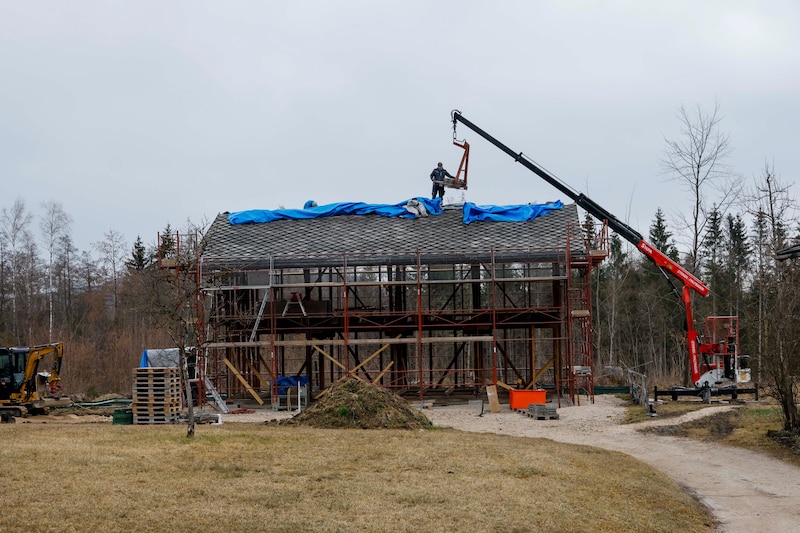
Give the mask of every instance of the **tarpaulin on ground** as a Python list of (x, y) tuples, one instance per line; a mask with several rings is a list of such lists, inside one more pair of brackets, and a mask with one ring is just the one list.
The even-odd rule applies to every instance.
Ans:
[(561, 201), (557, 201), (541, 204), (530, 204), (503, 206), (489, 205), (482, 205), (480, 206), (470, 202), (465, 203), (463, 209), (463, 222), (466, 224), (477, 221), (516, 222), (532, 220), (540, 216), (545, 215), (552, 211), (562, 209), (563, 205)]
[(298, 386), (302, 387), (307, 385), (309, 380), (308, 376), (278, 376), (275, 380), (273, 384), (278, 387), (278, 394), (283, 395), (287, 394), (289, 388)]
[(265, 223), (280, 220), (292, 220), (328, 217), (342, 215), (366, 215), (373, 214), (388, 217), (415, 218), (419, 216), (437, 215), (442, 213), (441, 199), (432, 200), (422, 197), (418, 197), (395, 204), (371, 204), (360, 202), (346, 202), (329, 204), (318, 206), (311, 202), (306, 202), (306, 207), (302, 209), (251, 210), (229, 213), (228, 218), (231, 224)]
[(146, 349), (143, 351), (139, 367), (141, 368), (156, 367), (176, 368), (180, 366), (180, 355), (179, 348), (171, 348), (167, 349)]

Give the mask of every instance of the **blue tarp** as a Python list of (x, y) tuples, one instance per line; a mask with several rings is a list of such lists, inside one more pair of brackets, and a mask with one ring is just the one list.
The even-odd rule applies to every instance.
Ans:
[[(421, 197), (394, 204), (369, 204), (361, 202), (349, 202), (328, 204), (320, 206), (311, 201), (307, 201), (303, 209), (251, 210), (229, 213), (228, 217), (231, 224), (265, 223), (280, 220), (291, 220), (320, 218), (341, 215), (367, 215), (372, 214), (388, 217), (417, 218), (420, 210), (429, 215), (438, 215), (442, 213), (441, 199), (432, 200)], [(463, 223), (468, 224), (475, 221), (515, 222), (529, 221), (555, 210), (563, 209), (561, 200), (542, 204), (528, 204), (504, 206), (490, 205), (478, 205), (468, 202), (463, 205)]]
[[(408, 200), (395, 204), (369, 204), (361, 202), (352, 202), (336, 203), (319, 206), (315, 206), (311, 201), (306, 202), (306, 209), (250, 210), (231, 213), (228, 216), (230, 224), (264, 223), (279, 220), (292, 220), (318, 218), (342, 215), (363, 215), (374, 214), (387, 217), (416, 218), (418, 216), (406, 207), (412, 200)], [(421, 197), (413, 199), (422, 204), (429, 215), (437, 215), (442, 213), (441, 199), (432, 200)]]
[(278, 376), (273, 383), (278, 387), (278, 394), (283, 395), (287, 394), (289, 388), (292, 387), (303, 386), (307, 385), (309, 379), (307, 375), (303, 376)]
[(529, 221), (553, 211), (562, 209), (563, 205), (561, 201), (557, 201), (543, 204), (530, 204), (503, 206), (488, 205), (480, 206), (466, 201), (463, 208), (463, 221), (465, 225), (475, 221), (485, 221), (506, 222)]
[(139, 367), (141, 368), (154, 367), (167, 367), (165, 368), (180, 367), (179, 358), (180, 356), (178, 348), (172, 348), (168, 349), (145, 349), (142, 354)]

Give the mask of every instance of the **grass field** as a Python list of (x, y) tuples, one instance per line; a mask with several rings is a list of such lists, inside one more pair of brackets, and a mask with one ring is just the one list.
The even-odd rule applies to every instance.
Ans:
[(371, 430), (331, 429), (236, 423), (198, 427), (195, 438), (187, 440), (184, 426), (57, 424), (0, 424), (0, 481), (5, 491), (0, 519), (0, 531), (120, 531), (431, 531), (542, 532), (713, 531), (711, 514), (664, 475), (628, 456), (595, 448), (489, 434), (468, 434), (453, 430)]

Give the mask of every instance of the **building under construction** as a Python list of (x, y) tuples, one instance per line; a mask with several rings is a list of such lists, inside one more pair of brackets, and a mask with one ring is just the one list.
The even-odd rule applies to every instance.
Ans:
[(440, 215), (407, 218), (372, 215), (348, 215), (243, 224), (232, 223), (228, 213), (219, 214), (204, 237), (198, 263), (199, 294), (202, 305), (198, 328), (204, 382), (229, 398), (252, 399), (279, 409), (291, 402), (291, 391), (301, 391), (301, 401), (311, 401), (332, 384), (351, 376), (424, 401), (452, 396), (479, 395), (488, 384), (523, 389), (548, 389), (559, 400), (593, 399), (593, 361), (591, 327), (590, 272), (606, 256), (607, 232), (587, 232), (581, 225), (575, 203), (530, 220), (509, 222), (478, 221), (465, 224), (461, 206), (447, 206)]

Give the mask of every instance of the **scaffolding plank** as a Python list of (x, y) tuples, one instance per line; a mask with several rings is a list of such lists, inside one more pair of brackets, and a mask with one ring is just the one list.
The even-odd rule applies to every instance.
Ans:
[(408, 337), (389, 339), (385, 338), (377, 339), (351, 339), (347, 341), (343, 339), (332, 339), (284, 340), (277, 340), (273, 342), (268, 340), (248, 342), (217, 342), (205, 344), (204, 348), (210, 349), (225, 348), (250, 347), (287, 346), (343, 345), (397, 344), (421, 344), (455, 342), (493, 342), (494, 338), (490, 335), (481, 335), (479, 336), (458, 336), (436, 337), (424, 337), (420, 339)]

